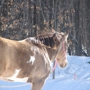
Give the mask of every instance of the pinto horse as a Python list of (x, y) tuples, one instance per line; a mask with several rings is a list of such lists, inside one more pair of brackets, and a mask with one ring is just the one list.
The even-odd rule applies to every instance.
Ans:
[(0, 37), (0, 79), (3, 80), (18, 82), (28, 82), (32, 84), (32, 86), (31, 90), (42, 90), (42, 88), (44, 84), (46, 79), (49, 75), (51, 71), (51, 67), (50, 65), (55, 59), (56, 57), (58, 60), (58, 64), (59, 62), (60, 67), (65, 67), (67, 64), (68, 63), (66, 57), (67, 46), (67, 42), (68, 32), (64, 33), (55, 32), (53, 33), (42, 35), (40, 35), (36, 37), (30, 37), (20, 41), (18, 41), (7, 39)]

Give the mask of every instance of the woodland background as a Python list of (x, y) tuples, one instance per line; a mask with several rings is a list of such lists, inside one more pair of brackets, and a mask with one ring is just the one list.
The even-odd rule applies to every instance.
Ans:
[(44, 33), (48, 31), (49, 32), (51, 32), (52, 29), (54, 29), (57, 31), (62, 32), (60, 31), (64, 32), (67, 30), (69, 30), (70, 35), (68, 40), (70, 44), (68, 50), (70, 55), (81, 55), (90, 56), (90, 0), (0, 0), (0, 36), (2, 36), (6, 38), (18, 40), (26, 38), (31, 36), (35, 36), (43, 32)]

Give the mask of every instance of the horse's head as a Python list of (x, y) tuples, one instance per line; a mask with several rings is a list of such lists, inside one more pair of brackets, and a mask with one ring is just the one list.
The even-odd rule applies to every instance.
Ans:
[(56, 41), (58, 41), (57, 49), (57, 53), (56, 58), (58, 62), (59, 66), (63, 68), (68, 64), (66, 56), (67, 50), (67, 44), (68, 32), (64, 33), (60, 33), (56, 34), (57, 36), (56, 35), (57, 39)]

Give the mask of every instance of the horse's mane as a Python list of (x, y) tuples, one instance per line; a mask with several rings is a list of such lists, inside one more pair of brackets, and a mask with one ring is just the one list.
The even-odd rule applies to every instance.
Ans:
[(35, 38), (38, 40), (43, 44), (52, 48), (54, 46), (55, 42), (54, 41), (54, 37), (56, 33), (48, 33), (50, 34), (45, 34), (39, 35)]
[(56, 44), (60, 43), (59, 42), (56, 36), (57, 33), (55, 32), (56, 33), (51, 33), (41, 34), (36, 37), (31, 37), (26, 39), (26, 41), (31, 42), (34, 44), (38, 44), (36, 45), (41, 44), (42, 44), (51, 48), (53, 48)]

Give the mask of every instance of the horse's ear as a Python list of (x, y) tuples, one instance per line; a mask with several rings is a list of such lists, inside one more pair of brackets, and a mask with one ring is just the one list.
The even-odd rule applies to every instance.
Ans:
[(67, 30), (64, 35), (65, 38), (68, 38), (69, 32), (68, 30)]

